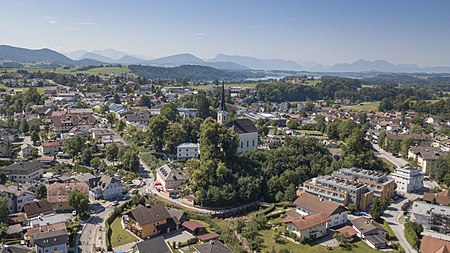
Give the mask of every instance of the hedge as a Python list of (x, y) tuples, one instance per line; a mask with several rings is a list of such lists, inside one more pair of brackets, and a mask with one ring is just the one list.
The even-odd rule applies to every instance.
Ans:
[(397, 238), (395, 234), (390, 226), (386, 220), (384, 220), (383, 224), (386, 229), (388, 232), (389, 240), (396, 240)]
[(405, 224), (405, 230), (404, 228), (405, 237), (408, 242), (413, 248), (418, 249), (420, 244), (420, 240), (416, 232), (413, 228), (413, 224), (412, 223), (409, 223)]

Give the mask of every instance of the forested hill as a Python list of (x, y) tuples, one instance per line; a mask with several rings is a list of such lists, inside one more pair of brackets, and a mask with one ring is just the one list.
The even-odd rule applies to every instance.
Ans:
[(249, 71), (237, 71), (221, 70), (210, 67), (205, 66), (193, 65), (184, 65), (177, 67), (170, 68), (162, 67), (147, 66), (135, 65), (130, 65), (129, 68), (133, 73), (141, 77), (144, 77), (155, 80), (155, 79), (166, 80), (179, 80), (202, 81), (212, 81), (218, 79), (222, 79), (228, 81), (238, 81), (253, 77), (257, 77), (253, 72)]

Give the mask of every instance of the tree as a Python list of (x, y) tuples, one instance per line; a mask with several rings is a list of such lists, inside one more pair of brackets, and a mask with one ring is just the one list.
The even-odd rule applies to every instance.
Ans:
[(333, 238), (337, 240), (338, 241), (340, 246), (346, 246), (348, 243), (347, 238), (342, 233), (336, 232), (333, 234)]
[(84, 193), (77, 189), (73, 189), (69, 191), (68, 202), (69, 205), (76, 210), (79, 215), (80, 215), (85, 212), (86, 212), (88, 207), (89, 201), (88, 195), (85, 193)]
[(31, 134), (31, 141), (35, 144), (40, 140), (40, 136), (39, 135), (36, 131), (32, 131)]
[(141, 98), (139, 105), (149, 107), (147, 108), (151, 108), (152, 104), (151, 100), (150, 99), (147, 95), (143, 95)]
[(0, 184), (5, 184), (7, 180), (7, 176), (5, 172), (4, 171), (0, 171)]
[(117, 120), (116, 123), (115, 130), (118, 132), (122, 132), (124, 129), (126, 125), (122, 120)]
[(238, 146), (238, 137), (236, 133), (229, 130), (224, 126), (215, 121), (209, 118), (203, 122), (201, 126), (200, 137), (200, 151), (202, 159), (208, 160), (209, 159), (218, 159), (225, 162), (231, 162), (236, 153)]
[(195, 107), (197, 110), (197, 117), (204, 119), (205, 119), (210, 116), (211, 116), (210, 103), (204, 92), (197, 94), (195, 101)]
[(378, 143), (379, 147), (384, 149), (385, 143), (386, 133), (387, 132), (383, 130), (383, 131), (380, 132), (378, 139)]
[(5, 221), (8, 216), (8, 199), (2, 196), (0, 196), (0, 221)]
[(116, 160), (117, 160), (118, 156), (119, 150), (118, 146), (114, 143), (113, 144), (107, 147), (106, 150), (106, 159), (113, 162), (113, 165)]
[(176, 121), (178, 114), (178, 112), (176, 104), (172, 103), (168, 103), (168, 104), (163, 105), (160, 110), (160, 115), (166, 118), (171, 121)]
[(90, 163), (92, 159), (93, 150), (91, 148), (87, 148), (83, 150), (80, 157), (80, 163), (84, 165), (90, 165)]
[(390, 111), (394, 109), (394, 105), (391, 100), (392, 99), (387, 98), (383, 98), (380, 103), (378, 109), (378, 110), (383, 112)]
[(171, 154), (176, 154), (176, 147), (181, 144), (185, 142), (187, 138), (187, 134), (180, 123), (174, 123), (165, 131), (164, 135), (165, 151)]
[(149, 139), (149, 141), (154, 147), (156, 151), (161, 152), (163, 148), (164, 144), (164, 134), (167, 128), (169, 122), (167, 118), (161, 115), (156, 115), (158, 116), (153, 116), (149, 121), (149, 126), (147, 131), (147, 135)]
[(390, 203), (390, 200), (391, 199), (382, 197), (384, 198), (375, 197), (374, 201), (373, 201), (370, 213), (373, 219), (378, 220), (379, 220), (383, 212), (389, 207)]
[(65, 141), (63, 147), (65, 152), (71, 156), (72, 158), (73, 159), (81, 153), (85, 148), (85, 139), (79, 135), (77, 135)]
[(121, 161), (125, 169), (129, 171), (136, 171), (138, 170), (140, 161), (139, 160), (138, 152), (133, 149), (127, 149), (121, 157)]
[(36, 199), (41, 200), (41, 199), (45, 199), (47, 196), (47, 189), (46, 185), (41, 183), (36, 186), (35, 193)]
[(101, 159), (98, 157), (94, 157), (90, 162), (90, 166), (94, 168), (99, 168), (101, 165)]
[(406, 135), (401, 142), (400, 147), (401, 145), (401, 154), (403, 158), (407, 158), (408, 154), (408, 151), (410, 147), (414, 145), (414, 141), (412, 137), (410, 135)]
[(22, 119), (20, 122), (19, 129), (20, 132), (25, 134), (28, 133), (29, 129), (29, 127), (28, 123), (26, 119)]
[(287, 123), (287, 127), (291, 129), (298, 129), (300, 125), (299, 121), (296, 119), (290, 119)]
[(338, 132), (339, 121), (335, 121), (328, 123), (328, 124), (326, 128), (326, 133), (329, 138), (335, 140), (339, 139), (339, 130)]

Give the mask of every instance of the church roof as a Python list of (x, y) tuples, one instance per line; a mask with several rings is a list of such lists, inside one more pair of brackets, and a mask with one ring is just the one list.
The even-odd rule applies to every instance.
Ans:
[(238, 119), (229, 123), (229, 125), (230, 129), (234, 130), (237, 134), (242, 134), (258, 132), (258, 131), (255, 125), (251, 120), (247, 119)]

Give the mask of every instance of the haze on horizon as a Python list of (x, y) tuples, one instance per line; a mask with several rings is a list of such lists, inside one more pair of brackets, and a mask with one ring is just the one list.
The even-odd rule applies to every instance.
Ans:
[(0, 44), (31, 48), (49, 48), (63, 52), (111, 48), (142, 57), (160, 57), (181, 53), (190, 53), (205, 59), (213, 58), (217, 54), (222, 54), (294, 60), (302, 64), (310, 62), (328, 65), (344, 62), (353, 62), (360, 59), (371, 60), (383, 59), (396, 64), (416, 64), (422, 66), (450, 66), (450, 0), (425, 1), (387, 0), (373, 1), (294, 1), (240, 1), (236, 0), (224, 1), (189, 0), (153, 1), (138, 0), (134, 1), (86, 0), (75, 1), (55, 0), (18, 0), (12, 1), (0, 0)]

